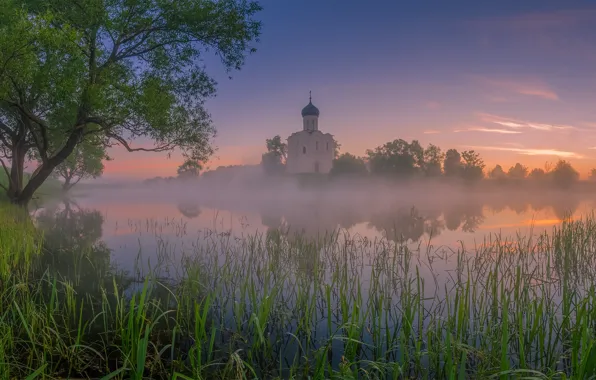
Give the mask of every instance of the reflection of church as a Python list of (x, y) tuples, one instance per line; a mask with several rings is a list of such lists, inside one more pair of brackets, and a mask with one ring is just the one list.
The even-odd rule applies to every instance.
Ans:
[(310, 98), (307, 106), (302, 109), (303, 126), (303, 130), (295, 133), (288, 137), (287, 142), (288, 150), (286, 168), (287, 172), (294, 174), (305, 173), (329, 173), (332, 167), (334, 157), (335, 143), (332, 135), (328, 133), (322, 133), (318, 127), (319, 109), (312, 104), (312, 98)]

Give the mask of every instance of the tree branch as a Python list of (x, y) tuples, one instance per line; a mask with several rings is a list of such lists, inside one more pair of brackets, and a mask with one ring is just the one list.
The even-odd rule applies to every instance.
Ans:
[(148, 152), (162, 152), (171, 150), (172, 148), (171, 144), (165, 144), (165, 145), (154, 148), (131, 148), (127, 141), (121, 137), (114, 134), (108, 133), (107, 132), (106, 136), (115, 140), (123, 146), (129, 152), (141, 151)]
[[(12, 178), (10, 174), (6, 165), (2, 159), (0, 157), (0, 163), (1, 163), (4, 170), (6, 174), (10, 185), (14, 186), (14, 184), (12, 180)], [(9, 190), (5, 188), (6, 192), (7, 191)]]

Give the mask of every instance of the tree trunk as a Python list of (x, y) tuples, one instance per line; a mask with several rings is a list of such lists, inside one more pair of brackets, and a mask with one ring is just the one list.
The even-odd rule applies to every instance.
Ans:
[(7, 196), (12, 200), (16, 199), (19, 195), (23, 188), (23, 184), (24, 164), (26, 152), (22, 144), (17, 144), (12, 150), (11, 168), (9, 182), (9, 186)]
[(34, 194), (51, 174), (56, 167), (69, 157), (80, 140), (83, 132), (82, 127), (73, 131), (70, 135), (64, 146), (56, 155), (42, 163), (41, 165), (20, 193), (13, 199), (13, 203), (23, 207), (27, 207)]

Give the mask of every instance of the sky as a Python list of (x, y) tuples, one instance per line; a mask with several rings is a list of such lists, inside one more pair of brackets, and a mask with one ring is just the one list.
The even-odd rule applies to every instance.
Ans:
[[(530, 167), (542, 167), (561, 158), (568, 160), (585, 176), (596, 163), (596, 1), (506, 0), (493, 1), (395, 0), (356, 1), (352, 0), (263, 0), (264, 10), (257, 16), (262, 22), (262, 34), (255, 53), (249, 56), (242, 70), (232, 73), (231, 80), (216, 59), (205, 59), (209, 74), (218, 82), (216, 97), (206, 102), (218, 132), (214, 142), (218, 150), (206, 166), (213, 169), (220, 165), (258, 164), (265, 149), (265, 139), (279, 134), (283, 139), (302, 128), (300, 111), (307, 104), (310, 89), (314, 103), (320, 110), (319, 129), (334, 136), (342, 147), (341, 151), (363, 156), (365, 152), (394, 139), (417, 140), (424, 145), (432, 143), (444, 149), (474, 150), (480, 153), (489, 169), (498, 163), (506, 169), (518, 161)], [(174, 175), (182, 159), (177, 153), (168, 158), (162, 153), (130, 153), (115, 147), (109, 154), (115, 159), (106, 164), (105, 177), (149, 177)]]

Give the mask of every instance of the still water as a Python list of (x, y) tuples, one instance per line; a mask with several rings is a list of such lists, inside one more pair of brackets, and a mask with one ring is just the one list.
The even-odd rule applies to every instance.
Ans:
[(140, 189), (134, 192), (109, 190), (83, 193), (67, 202), (54, 202), (35, 212), (46, 219), (46, 225), (53, 225), (47, 219), (51, 214), (62, 227), (58, 233), (87, 236), (87, 240), (101, 241), (111, 252), (112, 263), (125, 270), (132, 270), (140, 261), (158, 260), (157, 252), (166, 248), (169, 254), (191, 251), (211, 236), (226, 236), (232, 241), (238, 241), (248, 236), (264, 236), (268, 231), (277, 230), (289, 235), (299, 234), (308, 238), (316, 238), (335, 233), (352, 238), (403, 243), (415, 249), (439, 251), (474, 250), (496, 236), (513, 239), (519, 236), (533, 236), (549, 231), (568, 217), (577, 218), (591, 214), (595, 204), (593, 197), (586, 195), (573, 195), (557, 193), (542, 195), (513, 194), (469, 195), (453, 197), (399, 196), (378, 199), (373, 195), (358, 199), (338, 196), (316, 194), (276, 198), (268, 196), (246, 199), (230, 196), (204, 196), (187, 191), (170, 197), (157, 194), (153, 191)]

